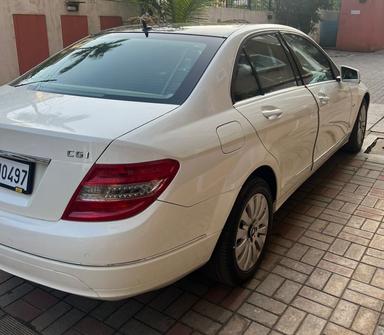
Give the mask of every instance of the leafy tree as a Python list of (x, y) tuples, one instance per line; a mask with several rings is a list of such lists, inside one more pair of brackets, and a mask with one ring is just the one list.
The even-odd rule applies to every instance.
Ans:
[(212, 4), (212, 0), (169, 0), (165, 2), (165, 11), (166, 15), (170, 18), (173, 23), (179, 23), (183, 22), (194, 21), (205, 7)]
[(163, 22), (182, 23), (194, 21), (205, 7), (210, 5), (214, 2), (211, 0), (126, 0), (137, 5), (140, 7), (142, 14), (147, 13), (158, 18)]
[(283, 24), (295, 27), (305, 32), (305, 33), (309, 33), (313, 29), (315, 24), (319, 21), (319, 9), (333, 9), (336, 3), (336, 0), (274, 0), (274, 11), (276, 16), (277, 22)]

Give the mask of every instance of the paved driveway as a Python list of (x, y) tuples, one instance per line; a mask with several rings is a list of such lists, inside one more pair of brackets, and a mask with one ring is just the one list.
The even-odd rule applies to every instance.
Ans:
[[(382, 156), (362, 154), (351, 156), (338, 153), (291, 197), (287, 204), (278, 212), (272, 242), (260, 269), (252, 280), (243, 287), (231, 288), (213, 283), (197, 272), (166, 288), (131, 299), (119, 302), (104, 302), (87, 299), (49, 289), (0, 272), (0, 334), (51, 334), (56, 335), (135, 334), (257, 334), (373, 334), (384, 334), (384, 320), (381, 313), (384, 303), (384, 160)], [(374, 103), (368, 124), (376, 129), (367, 138), (367, 147), (381, 132), (380, 120), (384, 117), (382, 84), (378, 72), (384, 68), (384, 54), (349, 54), (334, 52), (339, 63), (360, 66), (363, 70), (363, 77), (372, 88)]]

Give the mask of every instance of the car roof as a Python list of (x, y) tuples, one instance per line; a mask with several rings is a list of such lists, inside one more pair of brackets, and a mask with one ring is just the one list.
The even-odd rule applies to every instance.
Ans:
[[(214, 24), (210, 25), (178, 25), (154, 26), (148, 33), (158, 33), (185, 34), (207, 36), (213, 36), (226, 38), (233, 34), (251, 32), (256, 32), (266, 30), (279, 30), (301, 32), (296, 29), (287, 26), (274, 24)], [(106, 32), (140, 32), (144, 31), (140, 25), (131, 26), (124, 26), (107, 30)]]

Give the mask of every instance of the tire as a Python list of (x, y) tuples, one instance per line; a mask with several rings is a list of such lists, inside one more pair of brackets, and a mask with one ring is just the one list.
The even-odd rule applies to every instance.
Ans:
[(363, 144), (366, 131), (367, 120), (367, 116), (368, 104), (364, 99), (361, 106), (351, 134), (349, 140), (342, 149), (345, 151), (351, 153), (358, 153), (361, 149)]
[[(257, 177), (249, 181), (242, 189), (229, 216), (221, 234), (212, 256), (207, 266), (209, 276), (213, 279), (228, 285), (237, 285), (252, 278), (258, 266), (261, 261), (269, 239), (273, 218), (273, 212), (272, 207), (273, 202), (270, 187), (263, 179)], [(255, 205), (252, 213), (252, 204)]]

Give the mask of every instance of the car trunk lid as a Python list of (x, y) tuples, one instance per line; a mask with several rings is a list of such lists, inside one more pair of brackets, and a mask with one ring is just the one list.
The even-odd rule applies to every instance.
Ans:
[(114, 139), (151, 121), (174, 109), (176, 105), (159, 104), (80, 97), (30, 90), (26, 87), (16, 88), (4, 85), (0, 90), (0, 156), (31, 159), (35, 165), (33, 190), (31, 195), (18, 193), (0, 186), (0, 211), (15, 213), (34, 218), (56, 221), (60, 218), (69, 200), (77, 187), (89, 169), (108, 146)]

